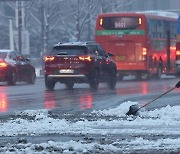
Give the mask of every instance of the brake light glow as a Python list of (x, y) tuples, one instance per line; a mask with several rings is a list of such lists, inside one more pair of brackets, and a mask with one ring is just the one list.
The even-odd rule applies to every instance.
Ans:
[(83, 61), (92, 61), (92, 60), (91, 56), (79, 56), (79, 59)]
[(103, 18), (100, 18), (100, 22), (99, 23), (101, 27), (103, 24)]
[(147, 55), (147, 49), (145, 48), (143, 48), (142, 55), (145, 56)]
[(171, 50), (176, 50), (176, 47), (175, 46), (171, 46), (170, 49)]
[(7, 63), (3, 62), (0, 62), (0, 66), (1, 68), (4, 67), (2, 68), (7, 67)]
[(48, 57), (44, 57), (44, 60), (45, 62), (49, 61), (53, 61), (55, 57), (51, 56), (46, 56)]
[(143, 24), (142, 23), (142, 19), (140, 17), (139, 19), (139, 25)]
[(180, 56), (180, 51), (178, 51), (180, 50), (176, 51), (176, 55), (179, 56)]
[(111, 61), (108, 59), (106, 59), (106, 64), (110, 64)]
[(0, 112), (6, 112), (8, 107), (8, 103), (6, 94), (5, 93), (1, 93), (0, 96)]

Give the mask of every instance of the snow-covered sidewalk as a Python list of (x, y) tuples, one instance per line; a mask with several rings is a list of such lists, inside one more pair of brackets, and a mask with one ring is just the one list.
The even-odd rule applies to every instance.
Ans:
[[(83, 113), (77, 117), (73, 115), (68, 115), (57, 116), (53, 115), (51, 111), (45, 110), (29, 110), (18, 113), (11, 119), (1, 121), (0, 134), (1, 137), (16, 137), (23, 138), (24, 142), (8, 143), (0, 141), (0, 152), (5, 153), (5, 152), (10, 153), (53, 153), (71, 153), (75, 152), (80, 153), (106, 152), (111, 153), (121, 152), (123, 153), (134, 152), (159, 150), (164, 152), (171, 151), (175, 152), (179, 151), (180, 139), (180, 106), (167, 106), (163, 108), (152, 111), (141, 111), (139, 117), (129, 116), (125, 115), (131, 105), (137, 102), (125, 102), (116, 108), (106, 110), (94, 111), (90, 113)], [(37, 144), (26, 141), (26, 136), (36, 137), (46, 135), (51, 135), (55, 134), (59, 135), (59, 141), (49, 140)], [(82, 136), (79, 140), (70, 139), (69, 141), (62, 141), (60, 137), (66, 134), (70, 136)]]

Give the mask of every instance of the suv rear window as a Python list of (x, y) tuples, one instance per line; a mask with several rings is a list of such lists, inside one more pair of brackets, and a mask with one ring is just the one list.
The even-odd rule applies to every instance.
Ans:
[(87, 54), (87, 48), (84, 46), (56, 46), (58, 47), (54, 47), (52, 51), (52, 54), (55, 55), (80, 55)]

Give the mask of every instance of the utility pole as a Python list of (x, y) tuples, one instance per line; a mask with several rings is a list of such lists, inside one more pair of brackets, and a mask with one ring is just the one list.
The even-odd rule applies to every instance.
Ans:
[(23, 2), (19, 1), (17, 3), (16, 1), (17, 9), (17, 20), (18, 34), (18, 49), (21, 55), (21, 36), (22, 22), (22, 3)]
[(26, 28), (25, 17), (25, 13), (24, 2), (22, 1), (17, 1), (16, 4), (16, 29), (17, 27), (16, 35), (17, 39), (16, 40), (17, 48), (20, 54), (27, 55), (30, 53), (29, 48), (29, 33), (27, 29)]
[(91, 34), (91, 15), (90, 14), (92, 5), (91, 7), (91, 1), (88, 1), (89, 8), (88, 11), (89, 9), (88, 16), (88, 39), (90, 42), (91, 38), (91, 36), (90, 38)]
[[(18, 29), (18, 49), (21, 55), (22, 51), (21, 50), (22, 46), (21, 33), (22, 27), (25, 28), (25, 23), (24, 12), (23, 12), (24, 10), (22, 9), (23, 3), (24, 1), (28, 2), (26, 1), (34, 1), (32, 0), (0, 0), (0, 2), (7, 2), (9, 1), (16, 2), (16, 8), (17, 6), (16, 13), (16, 26)], [(29, 42), (29, 39), (28, 40)]]
[(14, 45), (13, 32), (12, 19), (9, 19), (9, 34), (10, 48), (12, 50), (14, 50)]
[(41, 0), (41, 55), (44, 51), (44, 5), (43, 0)]

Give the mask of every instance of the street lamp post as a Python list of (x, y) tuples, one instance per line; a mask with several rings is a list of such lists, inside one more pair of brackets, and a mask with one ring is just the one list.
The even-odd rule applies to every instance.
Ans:
[(17, 18), (18, 22), (18, 49), (21, 55), (21, 36), (22, 22), (22, 7), (21, 2), (17, 2), (17, 6), (18, 16), (18, 20)]
[(43, 0), (41, 0), (41, 55), (44, 51), (44, 5)]
[(17, 22), (17, 26), (18, 24), (17, 28), (18, 26), (18, 49), (21, 54), (21, 36), (22, 22), (22, 17), (23, 19), (22, 14), (22, 2), (30, 1), (34, 1), (32, 0), (0, 0), (0, 2), (8, 2), (9, 1), (16, 2), (17, 6), (16, 4), (17, 8), (17, 19), (18, 17)]

